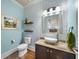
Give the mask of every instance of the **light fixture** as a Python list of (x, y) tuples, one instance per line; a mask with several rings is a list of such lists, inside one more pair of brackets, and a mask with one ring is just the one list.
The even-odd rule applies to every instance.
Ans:
[(58, 5), (56, 8), (56, 12), (62, 11), (61, 10), (59, 6)]
[(48, 14), (47, 10), (44, 10), (43, 15), (45, 16), (49, 15)]
[(52, 13), (53, 12), (53, 8), (50, 8), (49, 12)]
[(48, 14), (49, 16), (53, 15), (53, 8), (50, 8)]
[(53, 8), (50, 8), (49, 13), (50, 16), (53, 15)]
[(59, 6), (55, 7), (48, 8), (48, 9), (43, 11), (43, 16), (49, 16), (57, 14), (59, 14), (61, 10), (61, 7)]

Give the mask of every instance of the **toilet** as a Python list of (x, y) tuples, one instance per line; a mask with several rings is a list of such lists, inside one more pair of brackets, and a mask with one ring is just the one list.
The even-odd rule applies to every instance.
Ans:
[(18, 56), (21, 57), (26, 53), (27, 53), (27, 50), (28, 46), (31, 42), (31, 37), (24, 37), (24, 43), (21, 44), (17, 47), (18, 51)]

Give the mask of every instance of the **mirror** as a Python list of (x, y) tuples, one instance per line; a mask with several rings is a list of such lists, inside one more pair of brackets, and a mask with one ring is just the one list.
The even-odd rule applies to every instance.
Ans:
[(45, 16), (47, 17), (42, 16), (42, 23), (43, 21), (42, 25), (43, 29), (42, 27), (42, 33), (45, 34), (50, 34), (57, 33), (62, 34), (63, 32), (63, 25), (62, 16), (62, 12), (58, 13), (60, 14), (56, 14), (49, 16)]

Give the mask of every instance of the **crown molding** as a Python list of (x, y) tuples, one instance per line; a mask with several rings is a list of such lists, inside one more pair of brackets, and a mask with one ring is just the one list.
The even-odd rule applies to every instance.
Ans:
[(15, 0), (10, 0), (18, 6), (22, 8), (24, 8), (22, 5)]
[(31, 5), (39, 2), (43, 0), (35, 0), (30, 2), (23, 8), (25, 8)]

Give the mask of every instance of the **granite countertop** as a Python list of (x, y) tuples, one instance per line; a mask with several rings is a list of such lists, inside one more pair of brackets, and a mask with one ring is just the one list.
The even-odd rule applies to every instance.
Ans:
[(50, 44), (46, 43), (44, 39), (41, 39), (36, 42), (34, 43), (40, 45), (47, 47), (52, 48), (66, 52), (70, 52), (68, 53), (76, 54), (74, 52), (70, 50), (67, 46), (67, 43), (59, 41), (58, 43), (54, 44)]

